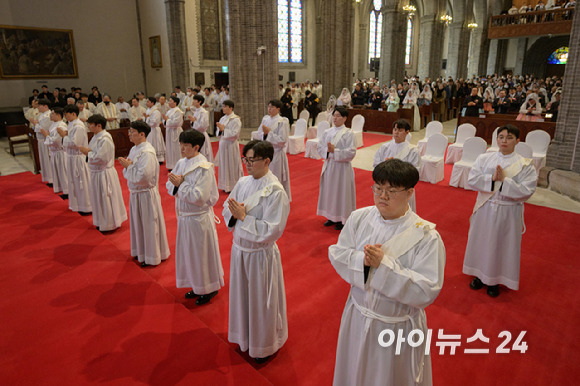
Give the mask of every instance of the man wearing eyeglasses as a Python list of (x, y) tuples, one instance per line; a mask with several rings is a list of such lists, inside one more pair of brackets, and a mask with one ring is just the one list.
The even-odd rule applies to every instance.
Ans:
[[(421, 158), (417, 147), (406, 141), (406, 138), (409, 133), (411, 128), (409, 122), (404, 119), (400, 119), (394, 122), (392, 132), (393, 140), (383, 144), (375, 154), (373, 161), (373, 168), (383, 161), (395, 158), (410, 163), (418, 169), (419, 171)], [(413, 193), (409, 201), (409, 205), (412, 211), (416, 212), (415, 194)]]
[[(444, 274), (445, 252), (443, 243), (433, 224), (420, 218), (417, 214), (410, 210), (408, 202), (420, 175), (414, 165), (397, 159), (392, 159), (381, 163), (374, 168), (372, 189), (375, 205), (356, 210), (349, 217), (336, 244), (329, 247), (329, 258), (337, 273), (352, 287), (343, 312), (338, 342), (333, 385), (361, 385), (374, 384), (397, 385), (432, 385), (432, 380), (430, 357), (425, 355), (426, 339), (428, 331), (424, 309), (436, 299), (442, 287)], [(386, 344), (389, 340), (385, 332), (406, 338), (403, 344)], [(420, 343), (413, 348), (407, 340), (412, 330), (415, 335), (413, 341)]]
[(233, 230), (233, 242), (231, 255), (228, 341), (239, 344), (241, 352), (249, 351), (249, 355), (259, 363), (263, 363), (283, 346), (288, 336), (286, 309), (286, 300), (280, 252), (276, 243), (284, 231), (289, 213), (289, 201), (283, 186), (268, 168), (274, 156), (274, 148), (269, 142), (252, 140), (243, 149), (244, 161), (249, 175), (240, 179), (224, 204), (223, 215), (229, 230)]

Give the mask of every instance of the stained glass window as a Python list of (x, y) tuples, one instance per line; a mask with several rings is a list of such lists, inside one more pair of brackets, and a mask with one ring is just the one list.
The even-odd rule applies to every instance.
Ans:
[(406, 44), (405, 64), (409, 65), (411, 64), (412, 40), (413, 22), (411, 18), (409, 16), (407, 23)]
[(569, 51), (569, 47), (560, 47), (551, 54), (548, 59), (548, 63), (551, 64), (566, 64), (567, 62), (568, 55)]
[(371, 59), (380, 57), (381, 48), (382, 26), (382, 20), (383, 16), (381, 12), (381, 0), (373, 0), (373, 8), (370, 13), (370, 19), (369, 42), (369, 55), (368, 59), (370, 64)]
[(302, 4), (301, 0), (278, 0), (278, 61), (282, 63), (302, 63), (302, 19)]

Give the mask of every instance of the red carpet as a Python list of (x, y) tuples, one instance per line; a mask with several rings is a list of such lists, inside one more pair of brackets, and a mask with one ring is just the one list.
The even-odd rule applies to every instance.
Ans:
[[(349, 286), (338, 277), (328, 261), (327, 247), (336, 241), (339, 232), (322, 226), (324, 219), (315, 215), (321, 162), (289, 155), (293, 198), (288, 225), (279, 245), (282, 254), (288, 306), (289, 340), (272, 361), (258, 366), (227, 341), (228, 295), (231, 237), (223, 223), (217, 226), (227, 284), (208, 306), (198, 307), (182, 296), (188, 290), (175, 288), (174, 257), (154, 269), (141, 269), (130, 258), (128, 223), (114, 233), (104, 236), (94, 229), (91, 216), (82, 217), (67, 210), (67, 205), (40, 181), (40, 176), (27, 173), (0, 178), (0, 193), (5, 203), (0, 207), (3, 261), (0, 308), (2, 355), (0, 384), (98, 384), (220, 385), (224, 384), (331, 385), (340, 318)], [(580, 317), (575, 285), (580, 267), (576, 252), (580, 215), (526, 204), (527, 233), (523, 237), (520, 291), (503, 291), (496, 300), (468, 288), (469, 278), (461, 273), (469, 219), (476, 193), (449, 187), (445, 182), (435, 185), (420, 182), (417, 188), (418, 214), (436, 223), (447, 250), (446, 279), (440, 296), (427, 310), (429, 327), (433, 330), (432, 355), (434, 383), (438, 385), (558, 385), (573, 384), (578, 377), (579, 343), (574, 323)], [(164, 190), (167, 172), (162, 166), (161, 193), (171, 250), (174, 251), (176, 224), (173, 199)], [(509, 349), (522, 329), (526, 331), (527, 352), (494, 353), (503, 339), (497, 337), (504, 329), (512, 333)], [(370, 172), (356, 169), (357, 207), (372, 205)], [(439, 355), (437, 331), (442, 328), (445, 334), (461, 334), (461, 345), (454, 354)], [(479, 327), (490, 340), (489, 345), (466, 345), (466, 341)], [(490, 354), (464, 354), (465, 347), (490, 348)], [(215, 213), (220, 215), (225, 193), (221, 194)], [(129, 202), (125, 181), (121, 176), (124, 198)], [(447, 184), (451, 169), (446, 165)]]

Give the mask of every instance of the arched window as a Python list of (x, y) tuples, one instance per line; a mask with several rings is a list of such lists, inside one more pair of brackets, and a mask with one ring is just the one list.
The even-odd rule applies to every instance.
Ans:
[(405, 53), (405, 62), (406, 66), (411, 64), (412, 42), (413, 24), (413, 20), (410, 16), (407, 20), (406, 44)]
[(278, 14), (278, 61), (282, 63), (302, 63), (302, 29), (302, 2), (299, 0), (278, 0), (277, 4)]
[(569, 51), (569, 48), (564, 46), (565, 47), (561, 47), (556, 50), (549, 56), (548, 61), (549, 64), (566, 64), (567, 62), (568, 55)]
[(379, 58), (381, 50), (382, 24), (383, 16), (381, 12), (381, 0), (373, 0), (373, 8), (370, 13), (369, 54), (369, 64), (372, 58)]

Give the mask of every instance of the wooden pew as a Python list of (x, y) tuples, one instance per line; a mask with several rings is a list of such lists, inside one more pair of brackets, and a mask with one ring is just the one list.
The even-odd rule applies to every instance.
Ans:
[[(400, 117), (399, 112), (391, 112), (368, 109), (352, 108), (353, 109), (348, 109), (349, 115), (345, 124), (347, 127), (351, 127), (352, 120), (355, 115), (360, 114), (365, 118), (364, 131), (376, 131), (391, 134), (393, 123)], [(411, 126), (413, 123), (411, 118), (411, 120)]]
[(6, 125), (5, 128), (9, 144), (9, 150), (11, 155), (15, 157), (14, 145), (19, 144), (27, 143), (29, 146), (29, 150), (32, 150), (30, 143), (29, 132), (29, 128), (25, 123), (20, 125)]
[(489, 144), (491, 144), (493, 132), (496, 128), (508, 124), (512, 124), (520, 129), (520, 141), (525, 141), (526, 135), (531, 131), (538, 130), (542, 130), (548, 133), (552, 139), (554, 138), (556, 123), (554, 122), (544, 122), (518, 121), (512, 118), (508, 118), (500, 117), (505, 114), (490, 114), (485, 116), (485, 118), (475, 117), (464, 117), (460, 116), (458, 119), (458, 126), (464, 123), (470, 123), (476, 127), (476, 136), (483, 138)]

